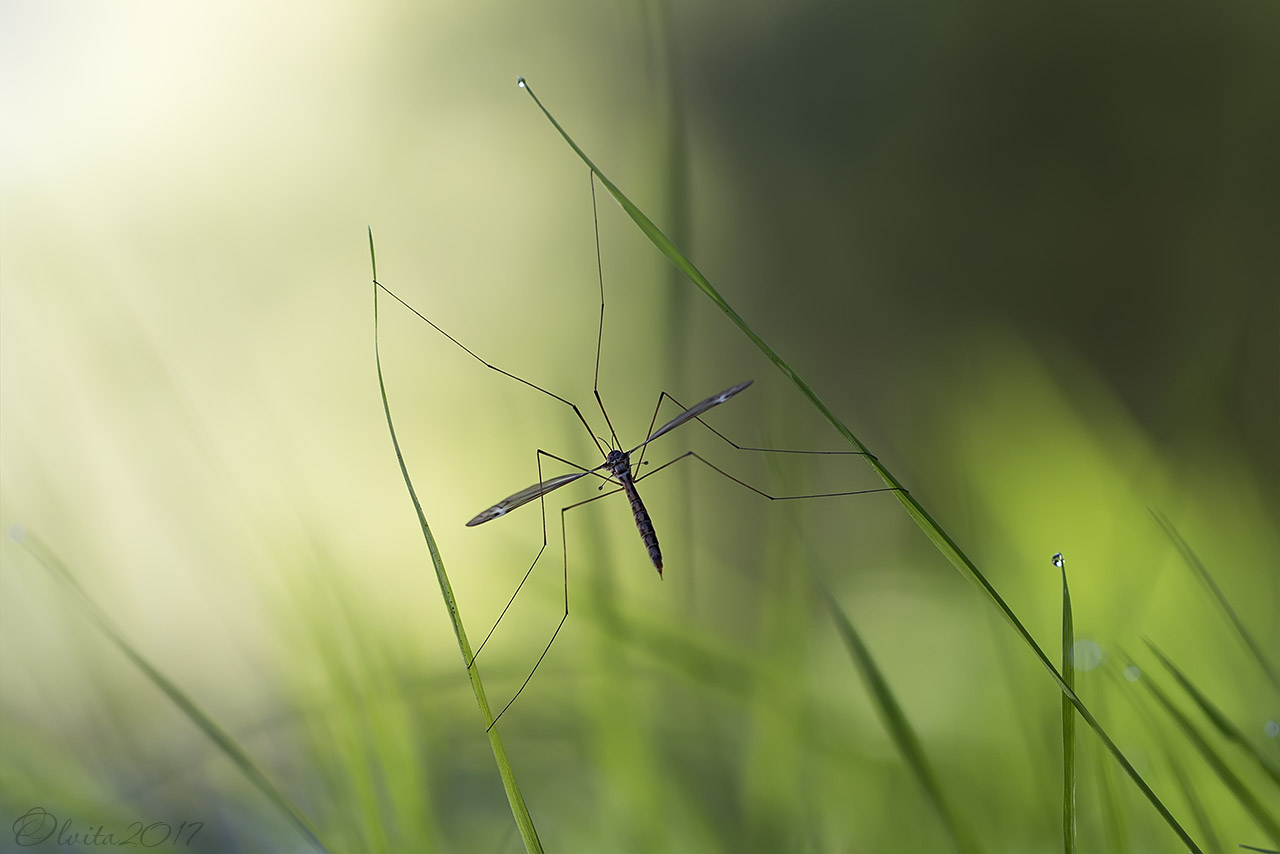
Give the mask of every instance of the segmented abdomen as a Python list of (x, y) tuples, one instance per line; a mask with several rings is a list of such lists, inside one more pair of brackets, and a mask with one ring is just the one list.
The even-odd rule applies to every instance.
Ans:
[(639, 495), (630, 476), (621, 479), (625, 491), (628, 497), (639, 534), (648, 551), (650, 557), (660, 576), (663, 568), (662, 556), (655, 530), (648, 512)]
[(661, 577), (663, 565), (661, 552), (655, 530), (648, 512), (641, 499), (635, 486), (628, 454), (620, 450), (611, 450), (606, 459), (606, 465), (621, 485), (628, 497), (637, 528), (650, 556), (652, 562)]

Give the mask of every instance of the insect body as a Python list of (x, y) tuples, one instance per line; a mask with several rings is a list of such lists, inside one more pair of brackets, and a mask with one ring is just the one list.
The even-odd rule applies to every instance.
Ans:
[[(618, 486), (614, 491), (561, 507), (561, 541), (565, 543), (565, 517), (569, 511), (619, 491), (627, 494), (638, 532), (660, 577), (663, 570), (663, 559), (654, 525), (637, 489), (637, 482), (681, 461), (693, 459), (727, 479), (768, 500), (817, 499), (893, 490), (899, 487), (878, 488), (797, 495), (772, 495), (744, 481), (690, 449), (640, 476), (635, 474), (645, 462), (644, 453), (650, 443), (689, 421), (698, 419), (706, 428), (738, 451), (783, 454), (859, 455), (864, 451), (811, 451), (754, 447), (738, 444), (701, 419), (702, 415), (751, 386), (751, 380), (742, 382), (686, 408), (665, 391), (660, 394), (648, 435), (643, 442), (628, 450), (623, 450), (598, 390), (605, 309), (603, 274), (599, 260), (599, 232), (596, 220), (597, 260), (600, 300), (600, 321), (597, 329), (593, 393), (611, 435), (606, 447), (575, 403), (553, 392), (487, 361), (383, 285), (375, 279), (375, 320), (377, 316), (377, 292), (385, 292), (482, 365), (557, 401), (571, 409), (595, 443), (604, 461), (592, 469), (539, 449), (536, 453), (540, 481), (507, 497), (477, 514), (465, 524), (471, 528), (505, 515), (515, 509), (538, 499), (542, 507), (542, 544), (498, 618), (467, 664), (470, 670), (548, 548), (545, 497), (548, 493), (590, 476)], [(564, 611), (534, 667), (490, 725), (491, 729), (527, 686), (554, 643), (569, 614), (569, 561), (567, 544), (562, 558)], [(577, 470), (542, 480), (543, 457), (572, 467)], [(664, 401), (681, 408), (680, 412), (656, 430), (652, 429)], [(593, 217), (595, 212), (594, 178), (592, 182)], [(639, 457), (633, 465), (632, 455), (639, 451)]]
[(511, 510), (537, 499), (556, 489), (587, 476), (607, 469), (627, 495), (639, 533), (660, 576), (663, 568), (662, 555), (652, 520), (637, 490), (630, 460), (631, 454), (643, 449), (657, 438), (729, 399), (748, 387), (752, 381), (748, 380), (710, 397), (688, 408), (650, 434), (646, 440), (628, 451), (613, 449), (607, 453), (605, 462), (593, 469), (561, 475), (539, 483), (517, 492), (478, 514), (466, 524), (469, 528), (507, 514)]
[(662, 571), (662, 556), (656, 533), (648, 512), (636, 488), (631, 469), (629, 454), (618, 450), (614, 450), (609, 453), (605, 465), (622, 486), (629, 500), (634, 519), (641, 538), (647, 549), (651, 560), (661, 577)]

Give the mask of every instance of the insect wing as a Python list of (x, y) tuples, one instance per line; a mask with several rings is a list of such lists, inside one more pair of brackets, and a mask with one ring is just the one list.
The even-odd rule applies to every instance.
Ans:
[(752, 384), (752, 380), (748, 380), (708, 398), (690, 407), (660, 427), (644, 442), (631, 451), (637, 450), (686, 422), (701, 415), (710, 409), (725, 402)]
[(554, 490), (577, 480), (592, 472), (583, 471), (558, 476), (534, 485), (515, 493), (480, 513), (465, 524), (469, 527), (475, 526), (499, 517)]

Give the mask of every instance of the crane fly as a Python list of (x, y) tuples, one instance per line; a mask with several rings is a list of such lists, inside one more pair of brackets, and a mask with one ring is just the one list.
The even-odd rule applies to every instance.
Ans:
[[(471, 528), (503, 516), (524, 505), (538, 501), (542, 509), (542, 543), (508, 602), (466, 665), (471, 669), (543, 556), (548, 546), (545, 495), (590, 476), (618, 486), (614, 490), (560, 508), (563, 567), (564, 613), (529, 674), (489, 726), (493, 727), (522, 693), (549, 652), (569, 614), (568, 555), (566, 521), (567, 512), (621, 491), (627, 495), (637, 529), (660, 578), (663, 571), (663, 558), (651, 517), (637, 490), (637, 482), (683, 460), (694, 459), (729, 480), (770, 501), (836, 497), (898, 489), (894, 487), (796, 495), (772, 495), (739, 478), (690, 449), (640, 476), (634, 473), (648, 462), (643, 458), (650, 443), (694, 419), (738, 451), (790, 454), (834, 455), (864, 455), (865, 451), (824, 451), (763, 448), (738, 444), (702, 419), (707, 412), (732, 398), (753, 384), (749, 379), (686, 408), (665, 391), (660, 393), (645, 440), (624, 452), (599, 391), (605, 308), (605, 296), (600, 251), (594, 175), (591, 176), (591, 194), (595, 229), (600, 308), (596, 344), (593, 394), (611, 438), (606, 447), (576, 404), (548, 389), (488, 362), (377, 280), (375, 268), (375, 337), (378, 292), (386, 293), (482, 365), (569, 407), (592, 439), (604, 461), (592, 469), (538, 448), (536, 452), (538, 479), (532, 486), (519, 490), (474, 516), (466, 525)], [(542, 469), (544, 457), (572, 467), (577, 470), (544, 479)], [(679, 409), (678, 414), (654, 430), (660, 410), (668, 402)], [(640, 455), (634, 465), (630, 457), (638, 451)]]
[(637, 490), (630, 460), (633, 453), (644, 448), (656, 439), (728, 400), (751, 385), (752, 381), (747, 380), (708, 398), (686, 409), (652, 433), (645, 441), (627, 451), (610, 449), (604, 462), (592, 469), (561, 475), (533, 485), (511, 495), (481, 512), (465, 524), (470, 528), (505, 515), (511, 511), (581, 478), (607, 470), (619, 484), (628, 497), (636, 526), (653, 564), (661, 577), (663, 566), (662, 555), (652, 520)]

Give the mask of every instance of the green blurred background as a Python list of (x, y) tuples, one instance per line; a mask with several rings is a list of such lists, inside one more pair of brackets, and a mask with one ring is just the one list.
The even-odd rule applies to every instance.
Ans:
[[(375, 376), (366, 223), (376, 232), (380, 280), (483, 357), (589, 409), (598, 301), (588, 173), (514, 82), (522, 73), (601, 168), (675, 239), (724, 295), (956, 537), (1051, 653), (1059, 642), (1060, 580), (1049, 556), (1067, 553), (1079, 635), (1100, 645), (1103, 665), (1081, 676), (1080, 691), (1145, 776), (1203, 842), (1265, 844), (1266, 836), (1120, 670), (1126, 652), (1160, 675), (1141, 640), (1152, 638), (1274, 759), (1280, 702), (1147, 511), (1163, 511), (1198, 552), (1267, 652), (1280, 650), (1280, 252), (1280, 9), (1274, 2), (1025, 4), (969, 3), (590, 4), (11, 2), (0, 8), (6, 127), (0, 146), (0, 523), (39, 532), (143, 652), (240, 741), (322, 829), (337, 851), (516, 851), (520, 846), (387, 432)], [(773, 505), (688, 463), (643, 484), (668, 559), (665, 581), (654, 577), (621, 498), (569, 514), (571, 617), (544, 666), (499, 726), (548, 851), (910, 851), (945, 849), (947, 838), (889, 738), (812, 589), (811, 572), (826, 580), (877, 656), (956, 808), (988, 851), (1059, 851), (1059, 694), (991, 608), (884, 495)], [(303, 850), (301, 839), (169, 701), (97, 633), (19, 545), (0, 544), (0, 829), (37, 804), (80, 826), (204, 820), (193, 851)], [(442, 549), (473, 644), (484, 637), (542, 541), (537, 509), (470, 530), (464, 520), (536, 478), (535, 447), (594, 465), (591, 441), (566, 408), (484, 368), (401, 307), (382, 302), (382, 361), (406, 461)], [(660, 389), (688, 403), (749, 377), (757, 383), (710, 420), (741, 444), (840, 450), (839, 436), (600, 193), (601, 250), (608, 305), (600, 388), (624, 443), (640, 441)], [(596, 494), (585, 486), (549, 508), (550, 551), (480, 660), (498, 707), (516, 690), (560, 615), (558, 506)], [(1081, 838), (1088, 850), (1178, 851), (1176, 837), (1082, 735)], [(691, 448), (774, 494), (877, 487), (858, 459), (750, 459), (693, 424), (654, 445), (656, 463)], [(1203, 798), (1204, 828), (1174, 783), (1170, 754)]]

